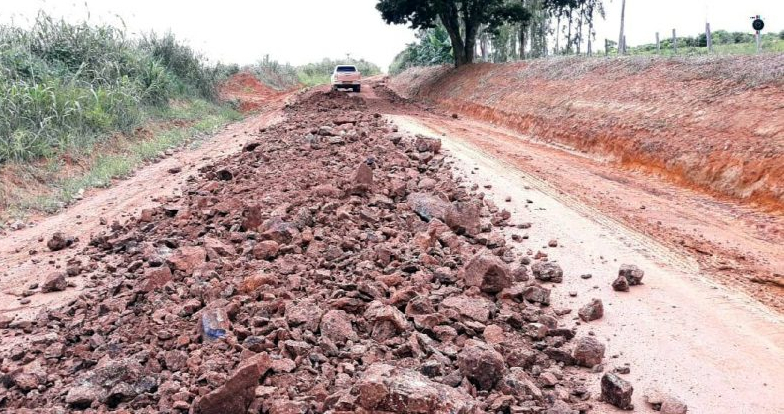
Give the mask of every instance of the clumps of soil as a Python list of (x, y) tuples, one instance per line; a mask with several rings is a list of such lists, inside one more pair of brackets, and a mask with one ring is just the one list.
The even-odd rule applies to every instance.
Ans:
[[(454, 177), (436, 139), (403, 135), (379, 115), (368, 111), (363, 100), (340, 93), (313, 92), (286, 109), (286, 121), (268, 129), (236, 155), (202, 169), (183, 192), (125, 225), (118, 224), (91, 238), (89, 246), (77, 258), (91, 288), (62, 309), (43, 309), (32, 322), (3, 321), (4, 337), (24, 334), (26, 339), (0, 354), (0, 409), (18, 412), (22, 409), (156, 412), (230, 413), (381, 412), (448, 413), (569, 413), (589, 411), (599, 391), (584, 384), (589, 369), (603, 363), (605, 345), (578, 330), (569, 310), (550, 305), (550, 288), (567, 276), (544, 256), (535, 261), (506, 243), (501, 231), (509, 225), (509, 214)], [(607, 390), (625, 401), (623, 385), (621, 391)]]
[(259, 109), (272, 98), (280, 95), (280, 92), (264, 84), (252, 74), (248, 72), (241, 72), (232, 76), (223, 83), (219, 89), (219, 94), (222, 100), (238, 102), (238, 109), (242, 112), (252, 112)]

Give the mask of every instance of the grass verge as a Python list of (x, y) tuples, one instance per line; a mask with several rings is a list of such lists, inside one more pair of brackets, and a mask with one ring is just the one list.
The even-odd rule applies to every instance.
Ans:
[(82, 193), (88, 189), (108, 187), (112, 180), (126, 178), (141, 165), (161, 158), (167, 151), (186, 146), (196, 147), (207, 137), (215, 133), (229, 122), (238, 120), (242, 117), (238, 112), (224, 105), (219, 105), (206, 100), (177, 101), (168, 107), (158, 109), (150, 115), (149, 122), (129, 134), (116, 134), (92, 146), (33, 162), (11, 162), (0, 167), (0, 213), (1, 223), (23, 219), (34, 213), (55, 213), (81, 197)]

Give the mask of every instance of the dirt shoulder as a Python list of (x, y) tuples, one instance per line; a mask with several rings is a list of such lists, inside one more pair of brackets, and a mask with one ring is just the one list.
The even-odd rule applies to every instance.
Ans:
[(631, 170), (645, 170), (687, 187), (781, 211), (784, 207), (784, 190), (780, 178), (784, 173), (784, 111), (780, 104), (784, 95), (784, 54), (760, 56), (672, 59), (661, 59), (636, 57), (612, 60), (564, 58), (505, 64), (481, 64), (454, 70), (437, 68), (413, 69), (393, 79), (392, 87), (404, 96), (415, 96), (435, 102), (445, 108), (479, 120), (503, 126), (543, 141), (572, 148), (610, 161)]
[[(561, 198), (601, 220), (610, 219), (654, 239), (697, 264), (703, 274), (752, 297), (780, 312), (784, 309), (784, 252), (780, 247), (784, 242), (784, 214), (777, 210), (704, 191), (647, 168), (626, 164), (613, 159), (611, 148), (609, 158), (590, 151), (581, 151), (548, 135), (538, 136), (535, 129), (521, 131), (502, 122), (488, 123), (484, 114), (468, 111), (457, 120), (448, 117), (455, 109), (450, 100), (465, 99), (457, 86), (449, 94), (438, 89), (465, 75), (455, 74), (436, 82), (442, 76), (431, 70), (417, 83), (432, 92), (421, 92), (421, 96), (435, 96), (438, 109), (428, 112), (433, 115), (422, 119), (426, 124), (441, 133), (457, 137), (479, 148), (489, 156), (500, 159), (555, 188)], [(514, 106), (494, 95), (495, 106), (505, 102), (504, 110), (537, 111), (541, 105), (535, 101)], [(553, 120), (538, 120), (548, 128), (571, 128), (572, 117), (559, 118), (554, 116)], [(473, 97), (480, 101), (489, 98), (490, 91), (475, 91)], [(392, 86), (402, 87), (411, 73), (406, 77), (393, 81)], [(510, 69), (503, 67), (490, 70), (486, 76)], [(612, 140), (622, 147), (624, 138), (616, 137)], [(689, 153), (702, 151), (700, 144)], [(766, 162), (774, 162), (776, 153)], [(767, 181), (773, 175), (761, 175)], [(583, 137), (590, 142), (590, 134)], [(538, 99), (549, 99), (544, 94)], [(755, 154), (746, 154), (754, 160)]]

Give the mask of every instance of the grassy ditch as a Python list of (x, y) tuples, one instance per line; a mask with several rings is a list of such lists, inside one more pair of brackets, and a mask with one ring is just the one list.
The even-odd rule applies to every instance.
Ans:
[(107, 187), (116, 179), (126, 178), (135, 170), (146, 163), (160, 159), (169, 151), (186, 146), (196, 147), (207, 137), (211, 136), (228, 123), (240, 119), (241, 115), (233, 109), (204, 100), (192, 100), (174, 104), (151, 117), (145, 125), (128, 134), (120, 133), (95, 144), (92, 149), (41, 159), (36, 162), (10, 162), (0, 167), (0, 175), (3, 179), (0, 185), (0, 216), (4, 221), (22, 219), (31, 213), (53, 214), (81, 197), (82, 193), (88, 189)]
[(237, 113), (217, 100), (217, 85), (230, 74), (232, 67), (212, 63), (172, 34), (159, 35), (152, 32), (130, 38), (123, 28), (103, 24), (71, 23), (40, 13), (30, 27), (0, 25), (0, 201), (0, 215), (23, 216), (27, 210), (53, 212), (70, 202), (84, 189), (107, 185), (112, 179), (126, 176), (138, 165), (155, 157), (163, 150), (175, 147), (238, 117)]

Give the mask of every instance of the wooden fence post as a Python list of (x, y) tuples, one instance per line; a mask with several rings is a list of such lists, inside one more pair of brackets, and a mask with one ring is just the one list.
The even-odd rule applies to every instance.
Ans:
[(677, 54), (677, 44), (676, 29), (673, 29), (672, 32), (672, 43), (673, 53), (676, 54)]
[(657, 54), (660, 54), (660, 39), (659, 32), (656, 32), (656, 48)]

